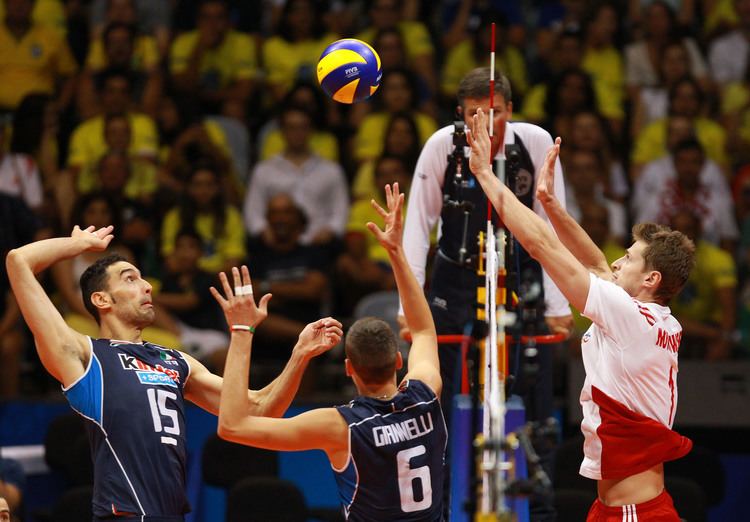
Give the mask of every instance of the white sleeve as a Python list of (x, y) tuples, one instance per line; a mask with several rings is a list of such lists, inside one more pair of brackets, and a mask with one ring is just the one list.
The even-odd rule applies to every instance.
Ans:
[(41, 176), (35, 161), (31, 157), (27, 156), (16, 155), (14, 159), (17, 163), (23, 163), (23, 165), (19, 165), (21, 173), (21, 179), (23, 199), (31, 209), (38, 209), (43, 203), (44, 196)]
[(693, 38), (684, 38), (683, 41), (684, 45), (688, 52), (690, 63), (691, 74), (695, 78), (700, 78), (707, 75), (707, 66), (701, 51), (696, 42)]
[(634, 334), (649, 331), (654, 321), (652, 314), (647, 308), (636, 301), (623, 289), (615, 284), (590, 274), (590, 286), (583, 314), (596, 324), (621, 347), (627, 346), (634, 337)]
[(719, 240), (736, 240), (739, 236), (739, 229), (735, 217), (733, 198), (719, 192), (712, 197), (713, 203), (711, 207), (715, 209), (717, 213), (717, 224)]
[[(430, 245), (430, 234), (441, 214), (443, 199), (442, 189), (447, 165), (447, 155), (451, 152), (452, 146), (451, 130), (444, 128), (432, 135), (425, 144), (419, 157), (410, 188), (404, 228), (403, 242), (406, 259), (420, 286), (424, 286), (427, 256)], [(399, 313), (404, 313), (400, 304)]]
[(252, 173), (249, 186), (247, 190), (243, 207), (243, 216), (246, 230), (249, 235), (256, 235), (262, 232), (266, 228), (265, 212), (266, 202), (264, 182), (264, 173), (263, 164), (256, 166)]
[(338, 164), (333, 164), (333, 171), (331, 177), (331, 198), (328, 200), (332, 202), (332, 208), (329, 223), (331, 229), (336, 235), (340, 237), (344, 235), (348, 221), (350, 206), (347, 182), (342, 169)]
[[(529, 153), (533, 166), (538, 169), (544, 162), (548, 150), (553, 144), (550, 134), (539, 127), (533, 126), (535, 132), (525, 133), (520, 136)], [(543, 284), (545, 295), (545, 317), (558, 317), (572, 314), (571, 313), (568, 301), (545, 271), (543, 271)], [(562, 207), (566, 208), (565, 186), (559, 157), (555, 165), (555, 174), (554, 185), (555, 195)], [(534, 212), (546, 221), (551, 230), (554, 230), (542, 205), (535, 197), (533, 207)], [(528, 128), (532, 126), (524, 126)]]
[(709, 65), (712, 77), (718, 84), (724, 84), (732, 80), (732, 72), (734, 68), (732, 62), (736, 57), (731, 51), (726, 44), (726, 36), (714, 42), (709, 49)]

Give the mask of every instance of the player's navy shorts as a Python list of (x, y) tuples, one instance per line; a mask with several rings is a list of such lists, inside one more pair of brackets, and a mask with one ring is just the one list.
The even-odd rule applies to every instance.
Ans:
[(664, 490), (660, 495), (644, 503), (621, 506), (606, 506), (599, 499), (595, 500), (588, 514), (587, 522), (680, 522), (680, 518), (675, 510), (671, 496)]

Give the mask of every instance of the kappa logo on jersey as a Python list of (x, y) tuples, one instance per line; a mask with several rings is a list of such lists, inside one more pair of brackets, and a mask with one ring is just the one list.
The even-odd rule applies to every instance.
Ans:
[(582, 342), (585, 343), (589, 341), (591, 337), (591, 334), (588, 332), (587, 332), (583, 335), (582, 340)]
[(180, 376), (177, 370), (166, 368), (160, 365), (153, 367), (131, 355), (120, 353), (118, 355), (123, 369), (135, 371), (138, 378), (141, 384), (154, 385), (164, 385), (176, 387), (180, 381)]
[(165, 351), (161, 351), (163, 352), (160, 352), (160, 359), (166, 364), (177, 366), (179, 365), (179, 364), (176, 358), (174, 357), (169, 353)]

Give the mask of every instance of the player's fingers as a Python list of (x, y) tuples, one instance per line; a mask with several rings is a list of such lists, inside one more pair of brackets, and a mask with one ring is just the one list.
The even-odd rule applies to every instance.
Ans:
[(371, 203), (372, 207), (376, 210), (381, 217), (385, 218), (388, 214), (374, 199), (371, 199)]
[(234, 295), (230, 286), (225, 272), (219, 272), (219, 278), (227, 300), (231, 299)]
[(385, 187), (385, 191), (387, 207), (388, 208), (390, 209), (391, 207), (393, 197), (392, 190), (390, 184), (386, 184)]
[(210, 292), (221, 307), (223, 309), (225, 309), (228, 303), (215, 287), (211, 286), (209, 289)]
[(399, 194), (396, 205), (396, 211), (395, 213), (397, 222), (401, 223), (402, 217), (402, 212), (405, 195), (403, 194)]
[(246, 285), (252, 285), (252, 282), (250, 274), (249, 269), (246, 264), (241, 266), (241, 271), (243, 286)]
[(268, 294), (263, 295), (260, 300), (258, 305), (258, 309), (264, 314), (267, 314), (268, 304), (271, 298), (272, 298), (272, 294), (268, 293)]
[(245, 293), (242, 289), (242, 283), (239, 269), (236, 267), (232, 267), (231, 271), (232, 273), (232, 278), (235, 290), (235, 295), (242, 295)]
[(371, 222), (367, 222), (366, 226), (370, 232), (379, 240), (377, 241), (382, 241), (383, 239), (383, 233), (379, 228), (378, 226)]

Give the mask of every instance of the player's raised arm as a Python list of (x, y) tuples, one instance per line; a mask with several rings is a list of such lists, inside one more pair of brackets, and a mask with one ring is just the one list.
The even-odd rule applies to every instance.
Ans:
[[(245, 378), (245, 396), (239, 398), (242, 402), (239, 412), (242, 416), (251, 415), (278, 417), (284, 414), (296, 394), (303, 375), (310, 360), (314, 357), (328, 350), (338, 343), (343, 335), (341, 323), (333, 318), (326, 318), (307, 325), (300, 335), (285, 368), (275, 380), (259, 391), (248, 390), (248, 377)], [(255, 328), (267, 315), (267, 304), (272, 294), (264, 295), (256, 307), (252, 289), (252, 284), (248, 268), (244, 265), (241, 270), (233, 268), (234, 291), (230, 286), (225, 273), (219, 275), (225, 296), (212, 287), (212, 293), (221, 306), (231, 330), (231, 338), (227, 363), (229, 368), (230, 358), (239, 360), (231, 365), (245, 364), (245, 355), (249, 373), (252, 336)], [(191, 367), (191, 375), (186, 385), (186, 398), (206, 410), (218, 415), (222, 391), (226, 384), (224, 379), (212, 373), (198, 361), (186, 355)]]
[(74, 257), (86, 251), (104, 251), (113, 238), (111, 226), (95, 230), (93, 226), (83, 230), (76, 226), (69, 237), (52, 238), (31, 243), (10, 251), (6, 259), (6, 265), (11, 286), (24, 318), (33, 334), (39, 356), (46, 370), (64, 386), (68, 386), (82, 375), (88, 362), (87, 341), (85, 336), (68, 327), (58, 310), (54, 306), (35, 276), (58, 261)]
[(580, 310), (584, 310), (590, 283), (588, 271), (561, 242), (544, 221), (516, 198), (512, 191), (495, 176), (490, 165), (490, 140), (487, 128), (487, 117), (480, 108), (473, 118), (471, 132), (467, 136), (472, 152), (470, 159), (470, 167), (503, 222), (519, 241), (529, 254), (540, 263), (573, 306)]
[(412, 337), (412, 345), (409, 353), (407, 378), (414, 378), (425, 382), (439, 396), (442, 386), (437, 348), (437, 339), (434, 321), (422, 288), (413, 273), (405, 257), (402, 242), (402, 211), (404, 194), (400, 193), (398, 183), (385, 186), (387, 210), (383, 209), (373, 199), (371, 203), (384, 220), (383, 230), (373, 223), (367, 223), (367, 227), (375, 236), (388, 253), (408, 327)]
[(612, 273), (604, 255), (579, 224), (570, 215), (556, 196), (554, 189), (555, 173), (554, 168), (560, 152), (561, 139), (558, 137), (548, 151), (543, 164), (539, 169), (537, 181), (536, 196), (542, 205), (561, 242), (586, 268), (600, 276), (609, 279)]

